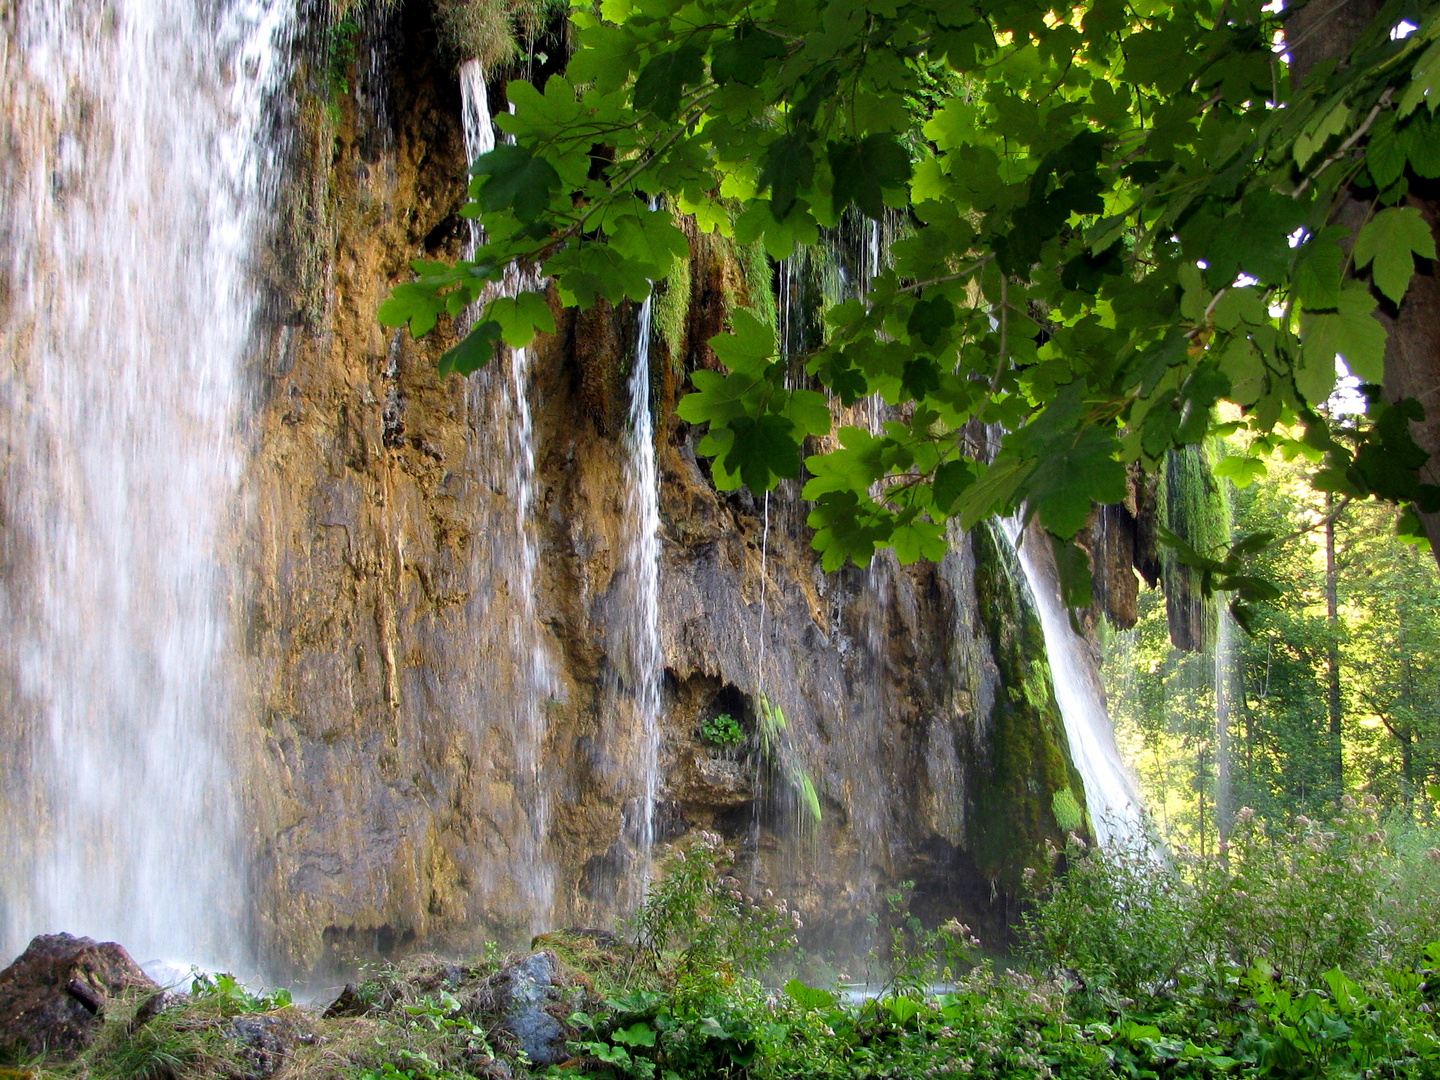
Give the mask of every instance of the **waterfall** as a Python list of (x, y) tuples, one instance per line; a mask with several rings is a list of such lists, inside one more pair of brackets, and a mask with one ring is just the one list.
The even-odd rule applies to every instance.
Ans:
[(1217, 838), (1222, 841), (1228, 839), (1235, 809), (1233, 791), (1230, 728), (1233, 710), (1237, 697), (1234, 684), (1236, 676), (1235, 623), (1223, 595), (1216, 599), (1217, 628), (1214, 655), (1215, 744), (1215, 811)]
[(66, 931), (122, 940), (138, 959), (236, 965), (245, 961), (246, 848), (231, 741), (241, 688), (232, 664), (230, 546), (238, 521), (244, 358), (257, 305), (250, 260), (280, 166), (265, 117), (287, 74), (293, 0), (116, 0), (107, 4), (34, 0), (11, 12), (0, 35), (0, 120), (8, 150), (0, 168), (0, 548), (0, 700), (11, 735), (0, 752), (0, 951), (13, 956), (35, 933)]
[(1061, 712), (1071, 756), (1084, 784), (1086, 804), (1095, 838), (1100, 844), (1130, 846), (1147, 843), (1142, 801), (1116, 746), (1114, 732), (1104, 704), (1103, 684), (1085, 637), (1075, 631), (1060, 600), (1057, 575), (1045, 534), (1035, 527), (1026, 532), (1022, 543), (1019, 518), (1004, 520), (1003, 529), (1017, 555), (1041, 623), (1056, 701)]
[(625, 527), (624, 564), (627, 586), (620, 629), (633, 702), (638, 758), (636, 762), (641, 791), (631, 831), (640, 853), (644, 877), (648, 879), (654, 838), (658, 788), (663, 657), (659, 626), (660, 523), (650, 380), (651, 298), (647, 297), (639, 310), (632, 367), (629, 379), (629, 422), (625, 437)]
[[(533, 930), (545, 926), (553, 903), (554, 872), (546, 856), (549, 810), (543, 755), (546, 728), (544, 703), (553, 693), (555, 678), (539, 632), (535, 600), (538, 547), (532, 517), (536, 465), (535, 432), (529, 398), (529, 349), (509, 349), (507, 370), (491, 366), (468, 387), (472, 414), (477, 416), (470, 436), (480, 448), (480, 465), (491, 487), (508, 501), (509, 517), (478, 547), (479, 557), (489, 563), (484, 572), (510, 599), (508, 622), (502, 631), (512, 691), (506, 698), (513, 754), (515, 793), (523, 820), (515, 831), (513, 859), (504, 871), (517, 879)], [(473, 58), (461, 65), (462, 119), (467, 158), (471, 161), (496, 146), (483, 67)], [(477, 304), (477, 309), (492, 295), (512, 295), (538, 286), (532, 271), (512, 264), (501, 282)], [(484, 238), (472, 219), (468, 257)], [(494, 432), (504, 432), (503, 440), (495, 440)]]

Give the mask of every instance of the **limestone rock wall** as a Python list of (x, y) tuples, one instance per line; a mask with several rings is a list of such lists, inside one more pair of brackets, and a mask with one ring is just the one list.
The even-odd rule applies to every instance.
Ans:
[[(566, 316), (528, 358), (536, 456), (530, 529), (538, 553), (532, 606), (516, 593), (513, 441), (503, 365), (467, 381), (435, 374), (444, 335), (420, 343), (380, 328), (374, 313), (411, 258), (460, 254), (464, 158), (455, 72), (438, 59), (424, 6), (412, 3), (367, 27), (354, 94), (326, 102), (314, 71), (297, 74), (294, 154), (270, 271), (275, 296), (257, 377), (238, 606), (249, 676), (247, 806), (256, 856), (251, 881), (257, 946), (276, 971), (416, 948), (473, 949), (484, 938), (613, 919), (633, 893), (635, 851), (622, 838), (622, 818), (634, 796), (635, 736), (619, 686), (616, 644), (622, 604), (624, 378), (635, 316), (625, 309)], [(942, 564), (821, 573), (795, 492), (717, 494), (693, 448), (698, 436), (668, 412), (690, 366), (709, 362), (704, 343), (756, 281), (723, 246), (698, 238), (690, 271), (671, 286), (690, 290), (680, 338), (660, 349), (655, 381), (662, 534), (661, 627), (665, 666), (661, 839), (703, 826), (721, 832), (758, 884), (798, 903), (818, 944), (853, 939), (883, 890), (904, 879), (916, 881), (915, 909), (930, 918), (961, 914), (996, 942), (1013, 910), (1021, 869), (1058, 830), (1050, 811), (1052, 792), (1078, 786), (1049, 686), (1040, 636), (1007, 549), (986, 529), (957, 540)], [(823, 812), (816, 824), (782, 775), (755, 754), (724, 755), (699, 740), (699, 722), (723, 710), (752, 732), (761, 692), (785, 711), (788, 750), (812, 778)], [(548, 675), (538, 782), (526, 775), (515, 716), (521, 662), (536, 658)]]

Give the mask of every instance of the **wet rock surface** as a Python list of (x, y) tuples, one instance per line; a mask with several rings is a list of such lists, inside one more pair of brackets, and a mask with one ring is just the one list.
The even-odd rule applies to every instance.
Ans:
[(234, 1016), (230, 1019), (225, 1034), (236, 1043), (238, 1060), (245, 1080), (269, 1080), (277, 1074), (296, 1047), (314, 1042), (315, 1036), (309, 1026), (296, 1010), (287, 1009), (277, 1013)]
[(122, 993), (158, 989), (119, 944), (61, 933), (34, 937), (25, 952), (0, 973), (0, 1053), (22, 1058), (44, 1054), (60, 1061), (73, 1056), (89, 1044), (102, 1025), (110, 999)]
[(147, 998), (140, 1004), (130, 1022), (129, 1026), (132, 1033), (138, 1030), (159, 1016), (174, 1009), (184, 1007), (190, 1000), (188, 995), (167, 990), (162, 990)]
[(513, 1037), (530, 1061), (542, 1066), (559, 1064), (569, 1059), (566, 1027), (559, 1017), (566, 1016), (578, 1006), (580, 994), (561, 977), (560, 965), (554, 952), (545, 948), (529, 954), (507, 965), (488, 980), (475, 994), (475, 1004), (482, 1013), (496, 1016), (501, 1027)]
[[(518, 945), (539, 925), (609, 925), (633, 907), (639, 740), (620, 628), (625, 618), (625, 378), (636, 316), (627, 304), (579, 318), (557, 310), (557, 331), (528, 350), (533, 470), (527, 523), (536, 573), (528, 597), (518, 596), (515, 405), (507, 356), (471, 379), (437, 375), (436, 359), (455, 339), (446, 325), (420, 341), (381, 329), (374, 316), (390, 285), (410, 279), (409, 260), (461, 256), (464, 228), (445, 229), (463, 201), (466, 162), (455, 73), (430, 55), (422, 5), (401, 5), (371, 43), (383, 109), (346, 102), (337, 123), (298, 133), (293, 182), (313, 216), (292, 229), (293, 262), (275, 268), (280, 287), (310, 284), (275, 307), (303, 313), (275, 325), (258, 385), (242, 579), (245, 661), (255, 695), (246, 788), (257, 847), (254, 880), (259, 946), (275, 974), (303, 974), (430, 949), (477, 954), (486, 940)], [(1002, 932), (1021, 867), (1045, 836), (1064, 837), (1046, 816), (1057, 780), (1042, 651), (1014, 579), (997, 570), (993, 544), (960, 538), (943, 564), (821, 573), (796, 484), (764, 498), (715, 491), (692, 430), (673, 414), (692, 369), (716, 366), (707, 342), (750, 297), (740, 252), (728, 241), (694, 234), (678, 339), (656, 344), (653, 394), (661, 524), (660, 631), (665, 670), (655, 834), (663, 842), (698, 828), (719, 832), (757, 882), (794, 902), (810, 927), (835, 929), (817, 948), (867, 946), (856, 934), (894, 883), (923, 876), (938, 845), (965, 880), (933, 882), (934, 905), (991, 935)], [(813, 781), (820, 821), (799, 804), (796, 784), (755, 752), (761, 691), (787, 718), (786, 753)], [(698, 725), (723, 711), (741, 723), (753, 751), (731, 762), (702, 746)], [(517, 721), (527, 670), (545, 673), (531, 716)], [(998, 768), (1020, 769), (1002, 797), (986, 794)], [(1001, 720), (1015, 733), (1000, 753), (994, 735)], [(1015, 705), (1013, 679), (1017, 662), (1028, 685)]]

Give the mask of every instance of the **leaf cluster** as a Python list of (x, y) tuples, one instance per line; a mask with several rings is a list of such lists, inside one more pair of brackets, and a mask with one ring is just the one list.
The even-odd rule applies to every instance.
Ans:
[[(1439, 174), (1435, 81), (1440, 75), (1440, 14), (1411, 0), (1392, 0), (1342, 63), (1327, 60), (1297, 86), (1273, 45), (1288, 16), (1257, 0), (1179, 0), (1143, 5), (1094, 0), (1060, 11), (1030, 0), (969, 5), (923, 0), (757, 3), (734, 0), (607, 0), (573, 13), (574, 51), (564, 76), (508, 87), (513, 112), (496, 121), (514, 139), (474, 162), (467, 214), (482, 222), (488, 242), (454, 269), (416, 263), (416, 281), (395, 287), (381, 320), (422, 334), (483, 296), (514, 262), (537, 268), (562, 305), (640, 300), (688, 249), (671, 209), (782, 260), (852, 212), (875, 218), (899, 210), (911, 230), (863, 296), (831, 306), (824, 339), (779, 357), (770, 331), (741, 312), (712, 344), (726, 371), (697, 371), (680, 418), (709, 427), (699, 450), (714, 459), (717, 485), (763, 491), (799, 473), (806, 447), (830, 434), (830, 405), (876, 395), (893, 409), (881, 431), (844, 428), (805, 459), (816, 544), (828, 569), (891, 545), (903, 561), (939, 557), (951, 518), (962, 526), (1022, 508), (1063, 541), (1084, 527), (1093, 505), (1124, 499), (1128, 464), (1153, 467), (1169, 449), (1205, 440), (1218, 402), (1230, 401), (1258, 437), (1296, 419), (1317, 433), (1348, 493), (1428, 506), (1437, 500), (1413, 479), (1415, 448), (1378, 412), (1358, 451), (1329, 440), (1316, 413), (1332, 392), (1338, 359), (1365, 383), (1379, 383), (1387, 335), (1379, 305), (1402, 303), (1417, 261), (1436, 256), (1428, 226), (1407, 199), (1413, 186)], [(501, 340), (515, 347), (554, 327), (550, 303), (534, 291), (488, 301), (482, 318), (441, 365), (463, 373), (479, 366)], [(1265, 591), (1229, 567), (1209, 572), (1251, 602)], [(1369, 206), (1354, 242), (1333, 221), (1341, 205)], [(1414, 33), (1389, 33), (1404, 18)]]

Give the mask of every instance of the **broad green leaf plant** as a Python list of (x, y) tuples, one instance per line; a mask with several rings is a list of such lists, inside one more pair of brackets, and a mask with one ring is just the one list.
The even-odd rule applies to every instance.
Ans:
[[(1410, 437), (1422, 406), (1381, 400), (1387, 322), (1436, 244), (1416, 193), (1440, 173), (1440, 11), (1417, 0), (1391, 0), (1349, 50), (1315, 64), (1296, 86), (1284, 51), (1303, 45), (1285, 26), (1293, 14), (1257, 0), (1091, 0), (1060, 8), (1034, 0), (604, 0), (572, 8), (569, 67), (540, 87), (512, 81), (498, 125), (513, 140), (474, 161), (466, 216), (479, 220), (488, 242), (455, 266), (421, 261), (383, 307), (381, 321), (420, 335), (482, 300), (483, 314), (441, 365), (464, 374), (555, 324), (542, 291), (506, 297), (494, 287), (512, 262), (535, 268), (564, 306), (641, 300), (689, 249), (674, 214), (783, 259), (849, 214), (901, 216), (907, 228), (865, 296), (830, 308), (827, 340), (803, 355), (778, 354), (774, 333), (742, 310), (712, 345), (726, 372), (697, 371), (679, 417), (708, 429), (700, 445), (719, 487), (765, 491), (807, 466), (814, 544), (829, 569), (892, 545), (903, 561), (942, 555), (949, 518), (965, 526), (1022, 509), (1062, 542), (1083, 529), (1093, 505), (1125, 499), (1128, 466), (1154, 467), (1168, 450), (1207, 438), (1222, 401), (1256, 437), (1301, 441), (1331, 490), (1440, 511), (1440, 490), (1415, 476), (1427, 456)], [(1369, 421), (1342, 442), (1326, 417), (1339, 360), (1370, 389)], [(831, 401), (848, 404), (876, 394), (895, 409), (879, 434), (847, 426), (805, 460), (807, 438), (831, 435)], [(1244, 593), (1243, 551), (1187, 552)]]

